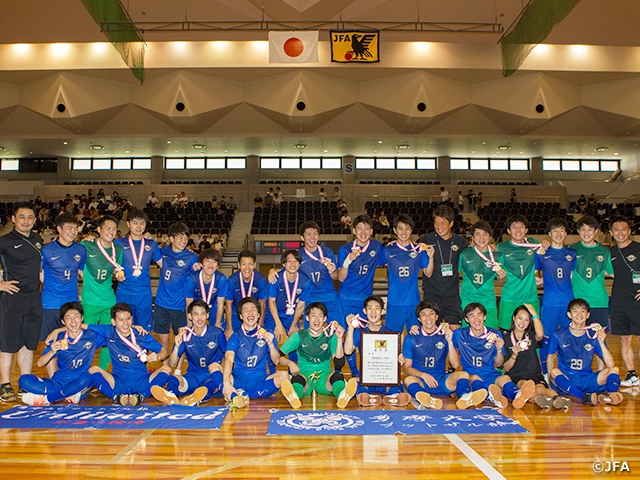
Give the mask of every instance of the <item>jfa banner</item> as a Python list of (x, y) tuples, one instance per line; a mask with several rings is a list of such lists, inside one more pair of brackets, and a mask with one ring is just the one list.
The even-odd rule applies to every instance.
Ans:
[(380, 32), (376, 30), (354, 31), (356, 30), (330, 30), (332, 62), (347, 63), (372, 63), (379, 62), (379, 44)]

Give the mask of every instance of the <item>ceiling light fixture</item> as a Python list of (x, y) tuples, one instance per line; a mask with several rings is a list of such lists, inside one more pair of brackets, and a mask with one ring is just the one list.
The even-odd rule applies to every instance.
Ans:
[(302, 143), (298, 143), (294, 145), (294, 148), (299, 149), (297, 150), (302, 150), (307, 148), (309, 146), (306, 144)]
[(410, 147), (410, 145), (406, 144), (400, 144), (396, 146), (396, 148), (402, 150), (411, 148)]
[(608, 151), (608, 147), (604, 146), (600, 147), (598, 147), (594, 149), (594, 151), (599, 152), (604, 152)]
[(205, 145), (201, 144), (195, 144), (191, 145), (191, 148), (198, 150), (200, 150), (205, 148)]
[(104, 146), (95, 144), (96, 145), (91, 145), (90, 148), (94, 150), (98, 150), (99, 151), (104, 149)]
[(510, 149), (510, 146), (508, 145), (501, 145), (497, 147), (498, 150), (505, 151)]

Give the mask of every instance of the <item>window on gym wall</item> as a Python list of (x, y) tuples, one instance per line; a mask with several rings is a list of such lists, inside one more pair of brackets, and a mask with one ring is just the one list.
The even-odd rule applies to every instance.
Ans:
[(361, 170), (388, 170), (392, 169), (403, 170), (436, 170), (436, 158), (405, 157), (356, 157), (356, 169)]
[(151, 170), (151, 158), (134, 158), (128, 157), (126, 158), (71, 158), (71, 169), (74, 170)]
[(246, 169), (246, 157), (165, 157), (164, 162), (166, 170), (212, 170), (235, 169)]
[(18, 171), (19, 169), (19, 159), (1, 159), (0, 162), (0, 170), (5, 171)]
[(502, 171), (526, 171), (530, 169), (529, 159), (501, 159), (479, 158), (450, 158), (450, 170), (468, 170), (485, 171), (489, 170)]
[(580, 171), (585, 172), (616, 172), (619, 168), (619, 160), (589, 160), (549, 159), (547, 160), (543, 160), (543, 171), (561, 171), (576, 172)]
[(260, 168), (263, 169), (342, 169), (342, 161), (340, 157), (260, 157)]

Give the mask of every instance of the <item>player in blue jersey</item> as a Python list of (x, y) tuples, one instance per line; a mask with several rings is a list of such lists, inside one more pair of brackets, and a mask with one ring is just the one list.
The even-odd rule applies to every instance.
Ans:
[(462, 370), (467, 372), (470, 376), (472, 391), (488, 388), (488, 399), (499, 408), (505, 408), (509, 405), (507, 398), (513, 401), (514, 408), (521, 408), (535, 393), (535, 384), (531, 382), (527, 383), (519, 390), (508, 375), (504, 375), (497, 369), (504, 364), (504, 341), (500, 332), (492, 328), (487, 328), (484, 323), (486, 319), (486, 308), (480, 303), (472, 302), (465, 307), (463, 314), (469, 326), (455, 330), (453, 336), (453, 344), (459, 353)]
[(183, 223), (175, 223), (169, 227), (169, 237), (171, 244), (161, 248), (162, 258), (162, 266), (155, 300), (154, 317), (154, 332), (158, 334), (158, 340), (166, 350), (172, 328), (175, 335), (178, 329), (186, 325), (186, 302), (184, 292), (185, 279), (192, 273), (197, 262), (197, 256), (186, 248), (190, 233), (188, 226)]
[(89, 325), (88, 329), (97, 333), (104, 338), (112, 359), (112, 371), (108, 372), (98, 366), (94, 366), (89, 369), (93, 383), (105, 396), (113, 399), (115, 404), (122, 405), (138, 406), (143, 402), (144, 398), (150, 395), (150, 388), (154, 385), (164, 385), (167, 381), (171, 370), (167, 365), (157, 369), (150, 374), (147, 368), (147, 363), (166, 360), (168, 356), (166, 349), (150, 335), (136, 335), (132, 327), (133, 320), (131, 307), (124, 303), (116, 303), (111, 309), (112, 325)]
[(82, 328), (84, 311), (81, 303), (76, 301), (63, 304), (59, 309), (61, 322), (66, 331), (57, 333), (56, 339), (46, 347), (36, 364), (40, 367), (50, 364), (53, 360), (57, 360), (57, 369), (50, 379), (43, 379), (31, 374), (23, 375), (19, 378), (20, 387), (27, 392), (22, 397), (23, 403), (31, 405), (47, 405), (64, 399), (73, 403), (78, 403), (84, 391), (90, 388), (93, 384), (91, 376), (88, 372), (97, 349), (106, 345), (102, 336)]
[(145, 238), (145, 233), (148, 217), (145, 211), (134, 209), (127, 216), (127, 225), (129, 229), (129, 233), (126, 237), (118, 238), (113, 242), (123, 248), (122, 266), (125, 273), (125, 280), (119, 284), (116, 293), (116, 301), (120, 303), (126, 303), (130, 305), (133, 311), (134, 324), (142, 326), (147, 331), (152, 330), (152, 296), (150, 270), (152, 260), (162, 267), (162, 253), (156, 242), (149, 238)]
[(547, 226), (547, 231), (552, 242), (546, 251), (541, 251), (535, 257), (535, 269), (542, 272), (544, 291), (541, 310), (541, 320), (544, 332), (544, 340), (540, 350), (540, 357), (543, 374), (547, 374), (546, 361), (550, 337), (553, 332), (568, 325), (569, 321), (566, 315), (565, 307), (574, 297), (571, 279), (576, 259), (576, 251), (564, 245), (564, 241), (567, 235), (568, 227), (566, 220), (557, 217), (550, 220)]
[[(79, 272), (83, 271), (86, 255), (85, 247), (75, 242), (78, 232), (78, 220), (72, 213), (64, 213), (56, 217), (55, 222), (58, 238), (42, 247), (42, 296), (43, 318), (39, 340), (44, 341), (51, 331), (62, 326), (60, 322), (60, 307), (66, 303), (79, 301), (78, 290), (78, 284)], [(56, 364), (49, 362), (47, 366)]]
[[(183, 328), (175, 337), (174, 347), (169, 359), (170, 366), (174, 367), (178, 364), (178, 360), (184, 355), (188, 363), (188, 369), (184, 376), (174, 374), (169, 377), (166, 390), (158, 385), (151, 386), (151, 394), (158, 400), (168, 405), (178, 404), (188, 406), (193, 406), (205, 401), (217, 392), (221, 393), (223, 386), (223, 372), (221, 364), (226, 347), (226, 340), (223, 330), (216, 326), (208, 325), (210, 309), (206, 301), (200, 299), (192, 302), (187, 308), (187, 316), (192, 328)], [(181, 400), (177, 396), (184, 396)]]
[(373, 231), (373, 223), (369, 215), (358, 215), (353, 222), (352, 229), (354, 240), (342, 246), (338, 252), (338, 279), (340, 283), (338, 298), (342, 309), (342, 313), (346, 316), (359, 314), (362, 310), (363, 301), (373, 294), (373, 284), (376, 268), (384, 266), (386, 262), (384, 252), (384, 248), (381, 243), (371, 238)]
[(204, 300), (208, 305), (210, 309), (210, 316), (214, 321), (216, 327), (225, 329), (222, 322), (225, 311), (225, 302), (227, 294), (227, 279), (225, 275), (218, 270), (222, 259), (220, 253), (216, 250), (208, 248), (201, 252), (198, 257), (198, 261), (202, 266), (201, 270), (192, 274), (185, 279), (184, 292), (187, 308), (193, 300)]
[(293, 388), (288, 380), (289, 376), (286, 371), (278, 371), (270, 375), (266, 373), (267, 363), (270, 359), (276, 366), (280, 360), (280, 356), (274, 335), (260, 326), (259, 321), (261, 314), (259, 301), (252, 297), (244, 297), (238, 304), (238, 314), (242, 323), (239, 329), (234, 332), (227, 342), (223, 372), (223, 394), (226, 400), (232, 402), (236, 407), (241, 408), (246, 406), (251, 398), (269, 397), (278, 392), (283, 384), (287, 384), (287, 390), (292, 392)]
[(417, 399), (420, 404), (428, 408), (441, 409), (443, 404), (442, 400), (438, 398), (432, 398), (431, 395), (446, 396), (450, 395), (455, 391), (459, 398), (455, 405), (460, 409), (464, 409), (482, 404), (487, 396), (487, 390), (481, 388), (471, 392), (470, 375), (465, 371), (456, 371), (447, 374), (447, 359), (452, 368), (456, 369), (460, 364), (459, 355), (453, 344), (453, 331), (448, 324), (441, 322), (439, 306), (435, 302), (428, 300), (424, 300), (415, 308), (415, 314), (421, 324), (418, 332), (409, 334), (405, 337), (402, 350), (404, 359), (403, 369), (406, 375), (404, 383), (409, 393)]
[[(372, 295), (364, 299), (362, 311), (365, 316), (351, 314), (346, 317), (348, 328), (345, 336), (344, 347), (345, 355), (352, 355), (354, 362), (350, 364), (352, 378), (360, 378), (360, 374), (356, 361), (355, 350), (362, 356), (361, 345), (361, 333), (370, 332), (394, 333), (382, 323), (385, 312), (384, 300), (380, 296)], [(406, 406), (412, 398), (403, 389), (402, 385), (392, 386), (364, 386), (359, 383), (356, 397), (360, 406), (377, 406), (383, 403), (388, 406)], [(402, 364), (404, 360), (401, 355), (398, 360)]]
[[(310, 281), (298, 272), (302, 259), (299, 252), (295, 250), (287, 250), (280, 256), (284, 271), (274, 284), (269, 284), (268, 291), (268, 303), (270, 315), (266, 315), (264, 328), (275, 333), (276, 339), (280, 342), (300, 329), (300, 320), (304, 313), (310, 292)], [(295, 363), (298, 359), (290, 357)], [(291, 352), (294, 357), (296, 352)]]
[[(581, 400), (583, 404), (592, 406), (601, 403), (616, 405), (622, 402), (623, 396), (618, 390), (620, 383), (619, 369), (615, 366), (613, 358), (605, 343), (606, 335), (604, 328), (598, 322), (587, 327), (587, 321), (590, 314), (590, 308), (588, 302), (583, 299), (574, 299), (567, 305), (567, 314), (571, 321), (570, 325), (554, 333), (551, 338), (547, 363), (552, 382), (558, 391), (564, 392)], [(604, 361), (605, 367), (598, 371), (592, 371), (593, 355), (597, 355)], [(556, 355), (558, 360), (557, 368), (553, 368)]]
[(227, 318), (232, 320), (227, 323), (227, 328), (226, 333), (228, 338), (236, 329), (240, 328), (241, 321), (238, 315), (237, 310), (240, 301), (245, 298), (250, 297), (257, 299), (260, 305), (261, 312), (259, 323), (263, 327), (267, 308), (266, 304), (268, 296), (268, 286), (266, 278), (260, 272), (256, 271), (256, 265), (257, 258), (254, 252), (246, 250), (240, 253), (238, 257), (238, 271), (233, 274), (228, 278), (226, 302)]
[(404, 213), (394, 217), (393, 229), (397, 237), (397, 242), (389, 245), (384, 249), (388, 273), (389, 286), (387, 300), (387, 308), (386, 325), (393, 331), (402, 333), (405, 327), (409, 328), (417, 322), (414, 312), (416, 306), (420, 301), (420, 294), (418, 278), (421, 269), (426, 276), (432, 276), (434, 266), (432, 260), (434, 253), (433, 246), (422, 244), (414, 244), (411, 240), (411, 235), (415, 225), (413, 219)]

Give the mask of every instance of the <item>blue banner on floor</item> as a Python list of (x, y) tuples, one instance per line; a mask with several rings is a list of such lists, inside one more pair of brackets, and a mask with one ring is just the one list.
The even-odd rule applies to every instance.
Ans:
[(108, 406), (102, 407), (80, 406), (48, 406), (44, 407), (18, 406), (0, 413), (0, 428), (33, 429), (153, 429), (166, 430), (189, 429), (200, 429), (215, 430), (219, 429), (225, 419), (228, 407), (147, 406), (133, 407)]
[(272, 413), (267, 433), (271, 435), (291, 434), (295, 435), (336, 434), (354, 435), (417, 434), (484, 434), (529, 433), (518, 422), (502, 415), (491, 409), (465, 410), (428, 410), (388, 411), (384, 410), (362, 411), (279, 411)]

